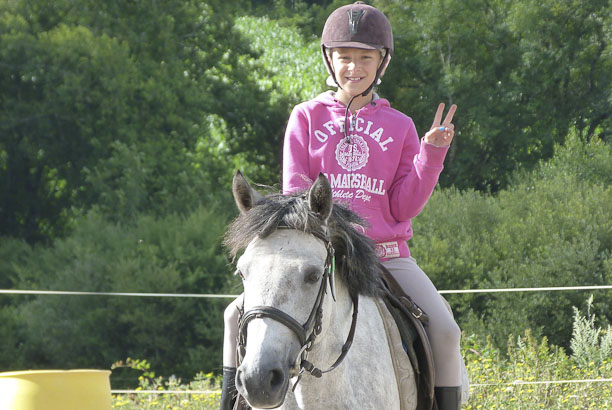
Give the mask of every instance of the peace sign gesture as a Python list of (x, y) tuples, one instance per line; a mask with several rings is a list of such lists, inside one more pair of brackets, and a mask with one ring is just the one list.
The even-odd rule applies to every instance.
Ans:
[(454, 124), (451, 122), (457, 107), (455, 104), (451, 105), (447, 114), (443, 122), (441, 124), (442, 115), (446, 104), (440, 102), (431, 127), (424, 137), (425, 142), (440, 147), (448, 147), (451, 143), (454, 136)]

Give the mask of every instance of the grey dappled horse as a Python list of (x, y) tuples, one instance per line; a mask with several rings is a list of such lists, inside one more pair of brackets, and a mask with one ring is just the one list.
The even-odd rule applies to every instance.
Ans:
[[(234, 257), (244, 250), (237, 263), (238, 274), (242, 277), (244, 288), (244, 307), (239, 326), (239, 364), (236, 381), (238, 391), (254, 409), (323, 409), (400, 410), (400, 397), (385, 329), (375, 302), (381, 291), (380, 267), (370, 240), (353, 228), (363, 223), (355, 214), (333, 203), (331, 189), (326, 178), (321, 174), (307, 193), (289, 196), (275, 195), (261, 197), (238, 171), (233, 182), (234, 197), (241, 213), (231, 225), (226, 236), (225, 243)], [(404, 401), (410, 409), (416, 407), (417, 391), (413, 374), (411, 383), (412, 398)]]

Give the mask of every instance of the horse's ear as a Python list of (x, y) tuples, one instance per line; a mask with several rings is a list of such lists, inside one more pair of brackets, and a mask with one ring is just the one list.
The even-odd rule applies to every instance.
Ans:
[(237, 206), (241, 213), (245, 213), (251, 209), (258, 202), (263, 198), (260, 194), (251, 187), (239, 169), (237, 170), (233, 178), (232, 191)]
[(328, 179), (321, 172), (310, 189), (308, 196), (309, 204), (311, 210), (320, 216), (323, 221), (327, 221), (327, 220), (331, 214), (333, 205), (332, 191)]

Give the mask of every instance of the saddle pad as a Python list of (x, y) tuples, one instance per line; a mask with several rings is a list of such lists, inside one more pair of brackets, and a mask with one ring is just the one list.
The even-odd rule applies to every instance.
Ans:
[(409, 358), (404, 349), (401, 337), (396, 325), (395, 321), (382, 300), (375, 298), (376, 304), (383, 322), (388, 342), (400, 396), (400, 410), (416, 409), (418, 396), (416, 385), (416, 381), (413, 368)]

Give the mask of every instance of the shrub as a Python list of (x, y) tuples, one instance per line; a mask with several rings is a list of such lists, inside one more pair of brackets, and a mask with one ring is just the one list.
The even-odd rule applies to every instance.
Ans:
[(609, 324), (605, 331), (595, 325), (596, 314), (591, 314), (591, 310), (593, 303), (593, 294), (587, 301), (587, 311), (586, 316), (582, 315), (578, 308), (574, 307), (573, 335), (570, 344), (574, 361), (582, 368), (587, 368), (594, 365), (599, 367), (605, 362), (612, 359), (612, 330)]
[[(146, 357), (157, 372), (191, 377), (201, 369), (220, 368), (222, 330), (222, 311), (228, 300), (167, 297), (163, 298), (104, 296), (43, 296), (30, 298), (18, 307), (22, 325), (25, 361), (33, 367), (41, 368), (108, 367), (118, 359), (129, 356)], [(16, 267), (18, 287), (71, 291), (178, 293), (218, 293), (228, 289), (229, 269), (220, 242), (228, 216), (214, 208), (201, 207), (187, 217), (172, 215), (158, 219), (148, 216), (139, 216), (133, 225), (122, 225), (108, 222), (93, 212), (81, 219), (71, 237), (56, 241), (51, 248), (35, 248), (29, 261)]]
[(604, 378), (612, 372), (612, 362), (604, 361), (597, 365), (591, 364), (585, 369), (575, 366), (573, 360), (566, 354), (564, 349), (549, 344), (546, 338), (538, 339), (528, 329), (523, 336), (509, 338), (507, 349), (501, 350), (492, 345), (490, 341), (483, 343), (474, 335), (464, 338), (463, 352), (471, 383), (471, 394), (470, 399), (464, 409), (551, 409), (559, 410), (572, 409), (595, 409), (608, 408), (612, 403), (612, 387), (609, 382), (572, 382), (577, 381)]
[[(471, 384), (471, 396), (463, 410), (486, 409), (552, 409), (556, 410), (609, 408), (612, 403), (612, 387), (609, 382), (572, 382), (606, 377), (612, 370), (612, 362), (604, 361), (597, 365), (592, 363), (586, 368), (577, 367), (563, 349), (549, 344), (545, 337), (538, 341), (529, 330), (522, 336), (510, 338), (507, 348), (503, 351), (474, 335), (464, 337), (463, 352)], [(175, 408), (199, 410), (215, 410), (219, 408), (220, 379), (212, 374), (198, 374), (192, 382), (185, 382), (175, 378), (165, 378), (152, 374), (146, 361), (129, 359), (117, 365), (129, 367), (140, 374), (138, 390), (155, 390), (159, 392), (125, 395), (121, 394), (113, 396), (113, 407), (127, 410), (144, 409), (162, 409)], [(187, 390), (197, 391), (189, 394), (182, 392)], [(332, 373), (323, 377), (334, 377)]]
[[(602, 285), (609, 283), (612, 272), (612, 171), (612, 148), (593, 137), (589, 142), (572, 133), (565, 146), (558, 146), (554, 158), (534, 171), (516, 174), (509, 188), (492, 197), (472, 191), (442, 190), (435, 192), (425, 209), (414, 221), (415, 236), (410, 245), (414, 256), (439, 289), (470, 289)], [(568, 318), (573, 306), (579, 305), (585, 296), (579, 292), (522, 292), (455, 295), (447, 295), (462, 328), (469, 333), (490, 335), (493, 342), (501, 348), (510, 334), (520, 334), (527, 328), (532, 328), (536, 337), (547, 336), (552, 343), (566, 347), (572, 332), (572, 323)], [(602, 312), (609, 312), (610, 298), (603, 295), (597, 300)]]

